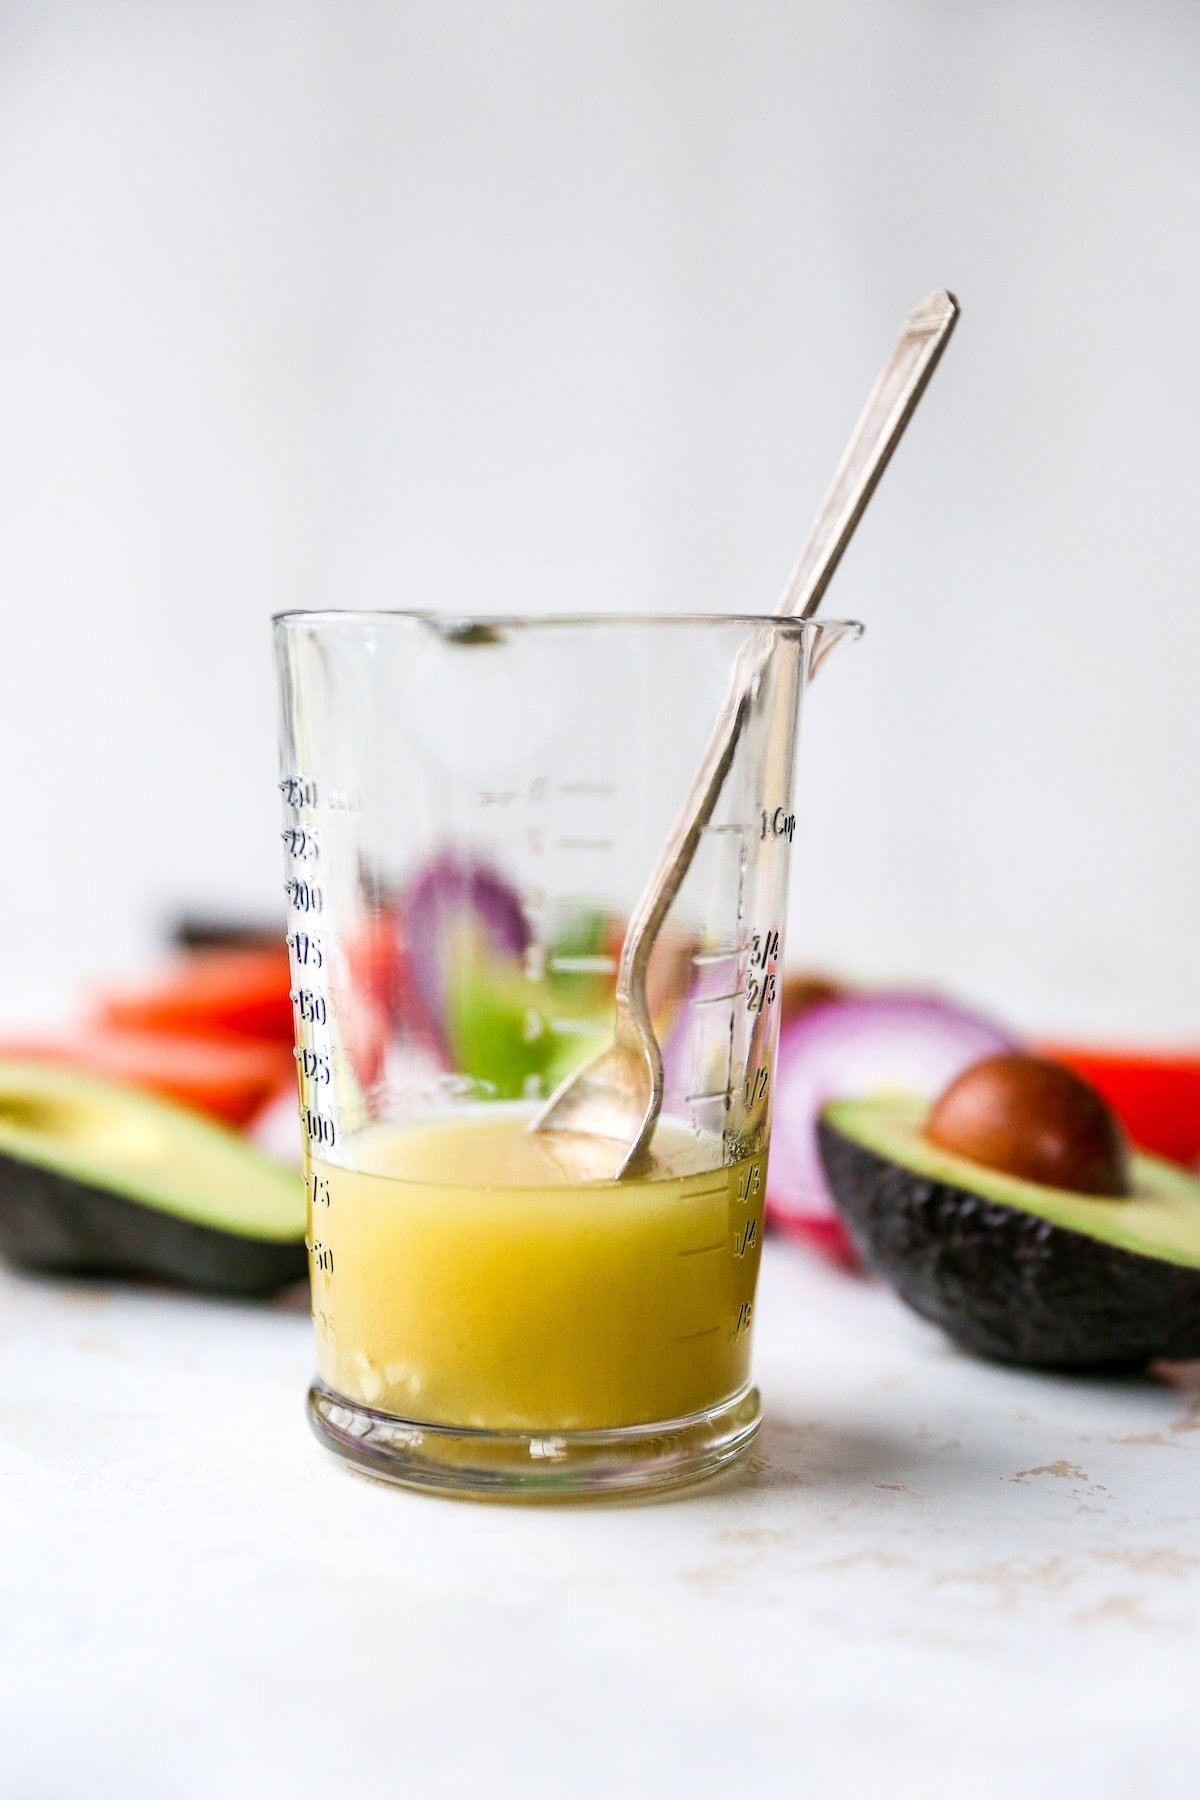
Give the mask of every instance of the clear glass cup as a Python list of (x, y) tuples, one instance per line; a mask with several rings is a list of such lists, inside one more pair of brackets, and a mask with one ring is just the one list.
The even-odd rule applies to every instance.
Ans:
[[(719, 1469), (748, 1447), (762, 1416), (750, 1369), (794, 813), (792, 791), (796, 735), (805, 683), (833, 644), (859, 628), (841, 623), (709, 616), (450, 619), (419, 613), (289, 613), (276, 620), (284, 842), (318, 1363), (308, 1409), (319, 1438), (348, 1461), (377, 1475), (432, 1489), (532, 1498), (657, 1488)], [(684, 799), (743, 649), (755, 637), (769, 645), (721, 796), (652, 958), (648, 990), (667, 1083), (648, 1173), (580, 1183), (576, 1166), (556, 1163), (553, 1134), (527, 1130), (537, 1105), (611, 1034), (614, 979), (626, 922)]]

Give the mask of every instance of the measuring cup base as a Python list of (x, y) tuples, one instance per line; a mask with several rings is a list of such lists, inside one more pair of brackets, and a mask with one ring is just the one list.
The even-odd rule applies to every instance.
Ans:
[(308, 1394), (309, 1421), (321, 1442), (356, 1470), (396, 1484), (457, 1497), (511, 1501), (552, 1501), (628, 1497), (659, 1492), (703, 1479), (729, 1466), (745, 1453), (759, 1430), (763, 1414), (758, 1390), (751, 1385), (715, 1407), (679, 1419), (605, 1430), (567, 1431), (500, 1431), (433, 1425), (399, 1418), (353, 1403), (315, 1382)]

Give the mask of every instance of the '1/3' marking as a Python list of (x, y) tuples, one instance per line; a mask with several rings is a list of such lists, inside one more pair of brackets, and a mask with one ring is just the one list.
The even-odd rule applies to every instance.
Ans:
[(758, 1195), (761, 1190), (761, 1164), (756, 1161), (750, 1163), (740, 1177), (737, 1190), (737, 1199), (740, 1204), (745, 1204)]

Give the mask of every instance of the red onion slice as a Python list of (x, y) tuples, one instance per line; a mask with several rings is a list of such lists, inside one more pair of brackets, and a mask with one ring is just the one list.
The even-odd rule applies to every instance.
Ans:
[(782, 1026), (777, 1059), (766, 1212), (772, 1223), (810, 1235), (825, 1248), (845, 1256), (847, 1248), (819, 1160), (815, 1132), (816, 1117), (826, 1101), (890, 1091), (915, 1093), (932, 1099), (961, 1071), (982, 1057), (1015, 1048), (1012, 1038), (989, 1019), (932, 996), (911, 993), (845, 998), (815, 1006)]
[(499, 959), (518, 959), (530, 943), (530, 930), (518, 894), (503, 876), (482, 862), (446, 853), (433, 860), (407, 890), (400, 907), (407, 942), (413, 992), (420, 1010), (439, 1043), (445, 1044), (447, 988), (457, 929), (468, 925)]

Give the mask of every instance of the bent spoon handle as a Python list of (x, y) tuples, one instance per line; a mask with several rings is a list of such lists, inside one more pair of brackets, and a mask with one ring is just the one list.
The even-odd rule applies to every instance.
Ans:
[[(959, 315), (958, 301), (945, 289), (929, 295), (910, 313), (858, 420), (799, 559), (786, 584), (777, 609), (779, 615), (811, 619), (938, 362)], [(646, 999), (646, 974), (653, 947), (666, 916), (693, 861), (700, 837), (714, 810), (728, 772), (755, 688), (771, 649), (772, 635), (761, 631), (749, 639), (736, 660), (730, 688), (688, 794), (630, 918), (617, 975), (616, 990), (618, 1035), (628, 1013), (638, 1035), (656, 1047)]]

